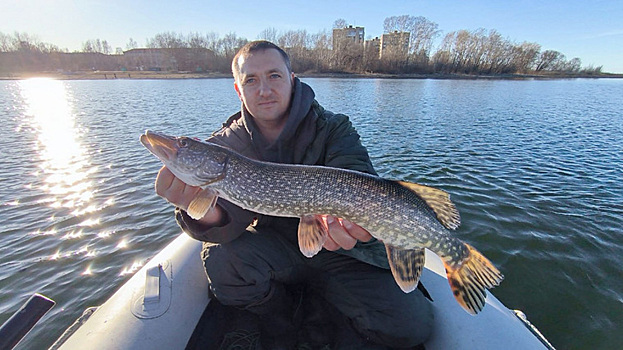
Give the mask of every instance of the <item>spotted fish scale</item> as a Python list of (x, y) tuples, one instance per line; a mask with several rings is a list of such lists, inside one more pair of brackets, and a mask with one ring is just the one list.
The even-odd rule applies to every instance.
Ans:
[[(228, 160), (225, 179), (209, 186), (219, 191), (220, 196), (247, 209), (267, 215), (290, 217), (299, 217), (305, 214), (328, 214), (346, 219), (366, 228), (372, 235), (381, 240), (406, 249), (428, 248), (445, 256), (451, 254), (453, 246), (462, 248), (462, 242), (448, 234), (448, 230), (444, 228), (421, 198), (396, 182), (354, 171), (324, 167), (292, 165), (259, 162), (236, 155)], [(456, 249), (456, 259), (462, 259), (467, 252), (463, 249)]]
[(141, 142), (155, 155), (180, 179), (190, 185), (207, 189), (190, 204), (188, 212), (193, 217), (201, 218), (215, 204), (217, 195), (245, 209), (266, 215), (301, 218), (298, 235), (301, 251), (309, 258), (321, 250), (327, 236), (327, 227), (316, 217), (327, 214), (346, 219), (361, 226), (385, 244), (391, 269), (397, 284), (407, 293), (416, 288), (424, 263), (424, 247), (442, 257), (450, 285), (459, 304), (472, 314), (478, 313), (485, 305), (485, 290), (499, 284), (504, 277), (486, 258), (475, 249), (452, 235), (452, 231), (460, 225), (460, 217), (448, 194), (435, 188), (401, 181), (394, 181), (355, 171), (328, 167), (271, 163), (252, 160), (221, 146), (184, 137), (174, 137), (147, 131), (141, 138)]

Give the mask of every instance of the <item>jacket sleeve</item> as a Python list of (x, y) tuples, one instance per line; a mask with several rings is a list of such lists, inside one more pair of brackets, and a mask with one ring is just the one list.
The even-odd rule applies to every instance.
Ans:
[(217, 204), (224, 210), (224, 217), (222, 222), (214, 226), (204, 225), (193, 219), (182, 209), (176, 208), (175, 213), (175, 217), (178, 224), (184, 232), (194, 239), (207, 242), (216, 243), (227, 243), (237, 238), (251, 225), (258, 219), (258, 214), (243, 209), (219, 197)]

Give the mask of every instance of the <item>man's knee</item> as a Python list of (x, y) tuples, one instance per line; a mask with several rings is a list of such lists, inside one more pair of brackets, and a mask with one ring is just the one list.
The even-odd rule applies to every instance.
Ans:
[(210, 285), (211, 291), (222, 304), (233, 306), (245, 306), (251, 304), (260, 300), (266, 296), (270, 289), (270, 277), (271, 279), (270, 267), (259, 258), (253, 256), (253, 254), (245, 254), (245, 249), (236, 249), (228, 244), (222, 245), (218, 244), (204, 247), (202, 254), (204, 265)]
[(359, 330), (368, 334), (369, 339), (373, 341), (387, 346), (400, 348), (411, 347), (424, 343), (430, 336), (432, 332), (434, 315), (430, 301), (423, 296), (420, 291), (415, 291), (410, 295), (411, 302), (405, 304), (404, 308), (395, 310), (393, 315), (382, 314), (377, 317), (371, 317), (375, 319), (367, 324), (367, 330)]

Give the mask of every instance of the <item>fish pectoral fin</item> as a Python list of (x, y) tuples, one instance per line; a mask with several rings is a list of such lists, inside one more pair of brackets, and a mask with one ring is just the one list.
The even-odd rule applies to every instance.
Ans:
[(328, 237), (328, 230), (320, 215), (303, 215), (300, 219), (300, 223), (298, 229), (298, 237), (299, 247), (301, 251), (306, 257), (310, 258), (317, 254), (322, 248)]
[(425, 249), (401, 249), (388, 244), (386, 244), (386, 250), (391, 271), (398, 286), (406, 293), (408, 293), (416, 289), (425, 263)]
[(453, 266), (444, 261), (447, 277), (454, 296), (458, 303), (469, 313), (474, 315), (481, 311), (485, 304), (486, 290), (495, 287), (501, 282), (504, 277), (500, 272), (490, 261), (474, 248), (467, 244), (465, 244), (468, 249), (469, 253), (468, 257), (459, 265)]
[(187, 212), (190, 217), (196, 220), (200, 219), (210, 210), (215, 206), (218, 196), (217, 192), (209, 188), (205, 188), (200, 192), (197, 195), (191, 202), (188, 207)]
[(422, 199), (433, 211), (441, 224), (448, 229), (454, 230), (459, 227), (461, 222), (459, 213), (454, 203), (450, 200), (450, 196), (447, 192), (428, 186), (402, 181), (398, 181), (399, 184), (408, 189)]

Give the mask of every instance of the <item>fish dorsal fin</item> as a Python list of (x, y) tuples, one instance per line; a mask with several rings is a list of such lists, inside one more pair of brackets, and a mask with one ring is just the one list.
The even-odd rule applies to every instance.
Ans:
[(386, 244), (386, 250), (391, 271), (398, 286), (406, 293), (408, 293), (416, 289), (418, 284), (425, 261), (425, 249), (401, 249), (388, 244)]
[(206, 188), (198, 193), (196, 197), (191, 201), (188, 207), (187, 212), (190, 217), (196, 220), (201, 219), (205, 214), (215, 206), (218, 197), (216, 192), (213, 189)]
[(435, 188), (418, 184), (401, 181), (397, 181), (400, 185), (410, 190), (423, 200), (434, 212), (439, 222), (445, 227), (452, 230), (457, 229), (460, 225), (460, 216), (457, 209), (450, 199), (450, 195), (446, 192)]
[(317, 254), (322, 248), (328, 237), (328, 229), (324, 223), (320, 215), (303, 215), (300, 219), (298, 230), (298, 239), (300, 251), (307, 257), (310, 258)]

